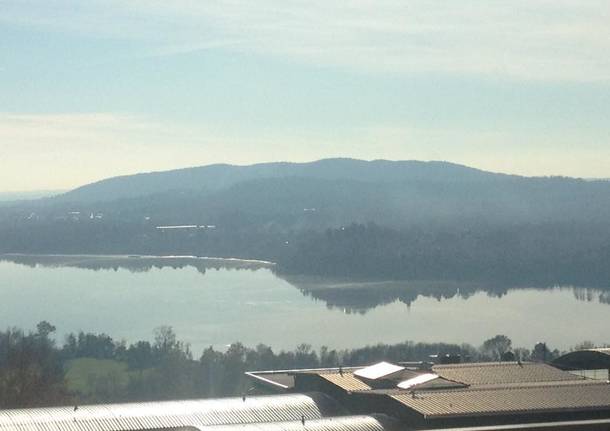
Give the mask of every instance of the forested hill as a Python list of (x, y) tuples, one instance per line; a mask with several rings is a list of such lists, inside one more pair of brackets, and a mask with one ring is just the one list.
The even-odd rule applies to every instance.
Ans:
[(110, 178), (91, 184), (85, 185), (62, 195), (58, 199), (64, 201), (80, 201), (95, 202), (137, 197), (170, 191), (198, 191), (202, 190), (213, 191), (220, 190), (242, 182), (260, 179), (296, 177), (332, 180), (354, 180), (370, 182), (436, 181), (445, 182), (488, 180), (501, 175), (489, 173), (475, 169), (445, 162), (391, 161), (384, 160), (366, 161), (351, 159), (325, 159), (307, 163), (265, 163), (246, 166), (219, 164), (160, 172), (155, 172)]
[(309, 163), (271, 163), (246, 166), (215, 165), (171, 171), (112, 178), (85, 186), (39, 203), (41, 212), (50, 210), (57, 217), (66, 211), (99, 212), (128, 222), (148, 217), (159, 224), (201, 224), (247, 226), (256, 229), (262, 225), (296, 229), (322, 229), (355, 223), (372, 222), (397, 228), (419, 224), (466, 225), (556, 222), (596, 222), (610, 219), (610, 181), (590, 181), (560, 177), (524, 177), (492, 173), (444, 162), (392, 161), (378, 160), (369, 162), (351, 159), (326, 159)]
[[(605, 285), (610, 283), (610, 182), (556, 177), (524, 177), (491, 173), (443, 162), (403, 162), (332, 159), (303, 164), (275, 163), (239, 167), (220, 165), (110, 179), (74, 190), (58, 197), (0, 206), (0, 253), (28, 253), (181, 254), (270, 260), (279, 263), (278, 270), (293, 273), (380, 278), (454, 279), (463, 281), (501, 279), (508, 283), (560, 283)], [(177, 224), (190, 228), (166, 229)]]

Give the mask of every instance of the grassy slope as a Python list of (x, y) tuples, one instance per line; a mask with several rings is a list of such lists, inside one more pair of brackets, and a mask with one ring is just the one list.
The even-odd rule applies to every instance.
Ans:
[(118, 385), (123, 387), (127, 384), (129, 375), (126, 363), (113, 360), (106, 360), (90, 358), (78, 358), (68, 362), (66, 366), (66, 376), (69, 390), (83, 394), (90, 395), (95, 391), (95, 383), (103, 380), (115, 382)]

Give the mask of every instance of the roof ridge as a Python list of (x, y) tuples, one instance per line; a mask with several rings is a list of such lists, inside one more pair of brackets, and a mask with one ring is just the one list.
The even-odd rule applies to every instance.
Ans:
[[(536, 388), (549, 388), (558, 387), (581, 386), (597, 386), (608, 385), (609, 383), (605, 381), (595, 380), (588, 380), (583, 380), (552, 381), (540, 382), (526, 382), (499, 384), (472, 385), (464, 387), (452, 389), (425, 389), (415, 390), (418, 394), (441, 393), (470, 392), (479, 392), (505, 390), (509, 391)], [(404, 390), (399, 393), (394, 394), (390, 394), (391, 396), (400, 395), (408, 395), (415, 391)]]
[(524, 361), (520, 362), (516, 361), (503, 361), (499, 362), (493, 362), (471, 363), (449, 364), (438, 364), (433, 366), (432, 369), (440, 369), (463, 368), (471, 368), (494, 367), (507, 366), (511, 365), (528, 366), (534, 365), (541, 366), (549, 366), (548, 364), (540, 362)]

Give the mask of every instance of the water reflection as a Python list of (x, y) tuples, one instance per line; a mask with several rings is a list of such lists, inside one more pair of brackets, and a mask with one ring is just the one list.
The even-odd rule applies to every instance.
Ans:
[(152, 256), (130, 255), (37, 255), (5, 254), (0, 256), (0, 262), (4, 261), (24, 265), (34, 268), (38, 266), (45, 267), (66, 267), (92, 270), (96, 271), (103, 270), (114, 270), (125, 269), (134, 273), (147, 272), (154, 268), (160, 269), (165, 268), (182, 269), (188, 267), (193, 267), (203, 275), (209, 269), (222, 269), (255, 270), (265, 268), (271, 268), (275, 265), (271, 262), (252, 260), (187, 256)]
[(355, 313), (364, 314), (374, 308), (397, 302), (404, 303), (408, 308), (420, 297), (434, 298), (439, 301), (455, 298), (468, 299), (477, 293), (483, 292), (492, 298), (500, 298), (515, 290), (525, 290), (548, 291), (552, 290), (571, 291), (578, 301), (595, 302), (610, 304), (610, 291), (570, 286), (554, 286), (550, 287), (528, 286), (514, 286), (446, 281), (399, 281), (377, 282), (341, 281), (331, 281), (313, 277), (295, 276), (282, 276), (282, 278), (300, 290), (303, 294), (316, 300), (325, 302), (329, 309), (340, 309), (348, 313)]
[(334, 281), (304, 277), (280, 277), (269, 263), (184, 257), (74, 256), (14, 256), (0, 256), (0, 327), (13, 326), (32, 328), (41, 320), (48, 320), (58, 327), (58, 340), (71, 331), (105, 332), (130, 342), (150, 338), (153, 328), (169, 324), (197, 352), (210, 345), (219, 348), (236, 341), (252, 346), (262, 343), (279, 348), (293, 349), (300, 343), (337, 348), (351, 348), (382, 342), (391, 344), (408, 340), (478, 343), (497, 334), (506, 334), (519, 346), (532, 346), (542, 339), (554, 346), (567, 348), (585, 339), (606, 344), (610, 293), (593, 289), (557, 288), (543, 289), (448, 282), (406, 282), (365, 283), (358, 281)]
[[(365, 314), (375, 308), (397, 302), (404, 303), (408, 308), (419, 298), (433, 298), (440, 301), (456, 298), (467, 299), (481, 292), (492, 298), (501, 298), (511, 291), (524, 289), (542, 291), (556, 290), (571, 291), (576, 299), (580, 301), (610, 304), (610, 290), (605, 290), (567, 286), (554, 286), (550, 287), (497, 285), (485, 283), (474, 283), (447, 281), (400, 281), (366, 282), (355, 280), (333, 280), (309, 276), (292, 276), (280, 274), (274, 271), (275, 275), (298, 289), (304, 296), (324, 303), (328, 309), (342, 311), (348, 314)], [(134, 273), (147, 272), (155, 268), (159, 269), (166, 268), (180, 269), (192, 267), (202, 274), (211, 269), (228, 269), (243, 270), (274, 269), (274, 263), (264, 261), (186, 256), (82, 255), (32, 255), (6, 254), (0, 256), (0, 262), (4, 261), (32, 267), (66, 267), (93, 270), (114, 270), (125, 269)]]
[[(324, 302), (329, 309), (340, 309), (348, 313), (355, 313), (364, 314), (371, 309), (399, 301), (409, 307), (421, 296), (434, 298), (439, 301), (452, 298), (457, 296), (466, 299), (478, 292), (486, 290), (484, 285), (449, 282), (424, 282), (402, 281), (372, 282), (344, 281), (331, 281), (313, 277), (295, 276), (282, 276), (283, 279), (300, 290), (302, 294), (316, 300)], [(507, 290), (503, 292), (488, 292), (494, 296), (502, 296)]]
[[(606, 304), (610, 304), (610, 291), (594, 289), (586, 288), (581, 288), (569, 287), (573, 292), (574, 296), (577, 300), (589, 302), (598, 302)], [(560, 289), (567, 289), (564, 287), (560, 287)]]

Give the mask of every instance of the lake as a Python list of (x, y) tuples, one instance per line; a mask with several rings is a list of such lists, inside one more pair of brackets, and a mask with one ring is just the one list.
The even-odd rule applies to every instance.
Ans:
[(250, 347), (262, 342), (278, 349), (292, 349), (301, 343), (336, 348), (352, 348), (380, 342), (425, 341), (465, 342), (477, 345), (497, 334), (507, 334), (516, 345), (531, 348), (537, 341), (546, 341), (550, 347), (565, 349), (587, 339), (597, 343), (610, 342), (607, 330), (610, 324), (610, 296), (607, 292), (566, 287), (542, 289), (494, 287), (453, 283), (392, 282), (378, 283), (341, 282), (302, 277), (280, 277), (274, 274), (272, 265), (266, 262), (209, 260), (193, 258), (82, 257), (0, 256), (0, 327), (15, 326), (32, 330), (38, 321), (47, 320), (56, 326), (60, 342), (66, 333), (77, 331), (104, 332), (116, 339), (135, 340), (152, 338), (153, 328), (171, 324), (180, 339), (190, 343), (196, 356), (208, 345), (222, 350), (228, 344), (239, 340)]

